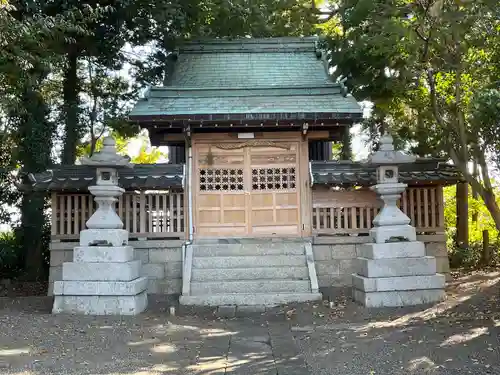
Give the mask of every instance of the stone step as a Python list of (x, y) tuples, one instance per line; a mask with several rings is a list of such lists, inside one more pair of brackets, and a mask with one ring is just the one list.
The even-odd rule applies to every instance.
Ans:
[(229, 256), (250, 256), (254, 255), (256, 256), (279, 255), (302, 255), (306, 252), (302, 243), (275, 243), (271, 242), (269, 243), (241, 244), (224, 244), (202, 245), (193, 245), (193, 256), (198, 257)]
[(413, 242), (408, 242), (386, 243), (381, 244), (373, 243), (359, 245), (357, 249), (357, 256), (362, 258), (375, 259), (405, 258), (418, 257), (423, 257), (426, 255), (425, 244), (422, 242), (415, 241)]
[(114, 263), (91, 262), (85, 263), (67, 262), (63, 263), (62, 272), (62, 281), (129, 281), (134, 280), (140, 277), (141, 267), (141, 260), (135, 260), (130, 262)]
[(308, 280), (253, 280), (255, 281), (246, 280), (242, 281), (230, 280), (225, 281), (205, 282), (191, 282), (191, 295), (208, 295), (234, 293), (306, 293), (310, 291), (310, 284)]
[(74, 262), (79, 263), (94, 262), (98, 263), (107, 262), (119, 263), (133, 261), (134, 259), (134, 248), (131, 246), (109, 247), (98, 246), (92, 247), (88, 246), (82, 247), (74, 247), (73, 258)]
[(430, 289), (424, 290), (402, 291), (365, 292), (354, 288), (353, 295), (354, 301), (361, 303), (367, 307), (398, 307), (434, 303), (442, 301), (447, 297), (444, 289)]
[(221, 268), (211, 269), (207, 268), (201, 269), (193, 269), (191, 280), (194, 281), (208, 281), (231, 280), (250, 280), (273, 279), (307, 280), (309, 280), (308, 268), (305, 265), (302, 267), (266, 267), (244, 268)]
[(144, 277), (141, 277), (131, 281), (54, 281), (53, 294), (56, 295), (87, 296), (133, 296), (143, 292), (147, 289), (148, 278)]
[(213, 238), (197, 239), (194, 241), (194, 245), (234, 244), (264, 244), (275, 243), (300, 244), (304, 244), (306, 241), (302, 238), (279, 237), (275, 237), (265, 238), (267, 237), (258, 238), (252, 237), (254, 238)]
[(306, 261), (305, 256), (293, 255), (271, 255), (267, 256), (237, 256), (215, 257), (193, 257), (193, 268), (209, 268), (213, 269), (234, 268), (269, 267), (300, 266), (306, 266)]
[(54, 297), (53, 314), (64, 313), (75, 314), (98, 315), (136, 315), (144, 311), (147, 307), (147, 294), (145, 291), (136, 295), (126, 296), (70, 296), (60, 295)]
[(377, 278), (368, 278), (355, 274), (352, 279), (354, 288), (366, 292), (404, 291), (428, 289), (445, 289), (445, 276), (441, 274), (428, 275), (422, 276), (383, 277)]
[(269, 307), (277, 306), (285, 304), (299, 302), (320, 301), (322, 297), (321, 293), (231, 293), (229, 294), (197, 295), (195, 296), (180, 296), (180, 303), (183, 305), (214, 306), (225, 306), (229, 305), (244, 306), (248, 306), (259, 305)]
[(408, 276), (417, 276), (432, 275), (436, 274), (436, 258), (427, 256), (426, 257), (416, 258), (394, 258), (378, 259), (356, 258), (356, 270), (359, 275), (370, 278), (383, 277)]

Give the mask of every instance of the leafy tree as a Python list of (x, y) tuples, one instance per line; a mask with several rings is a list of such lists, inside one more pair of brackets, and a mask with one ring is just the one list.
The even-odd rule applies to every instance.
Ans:
[[(447, 234), (450, 262), (452, 266), (478, 266), (482, 261), (486, 259), (484, 251), (489, 249), (483, 249), (483, 231), (487, 231), (491, 234), (497, 233), (495, 223), (486, 207), (480, 199), (475, 199), (471, 191), (468, 193), (468, 206), (477, 213), (477, 218), (473, 221), (471, 216), (467, 222), (470, 242), (467, 248), (456, 246), (456, 238), (458, 227), (457, 219), (460, 215), (457, 215), (455, 190), (453, 186), (444, 188), (444, 216)], [(493, 235), (490, 245), (491, 250), (495, 253), (498, 261), (500, 254), (500, 237)], [(500, 196), (499, 188), (495, 188), (497, 196)], [(498, 202), (500, 205), (500, 198)]]
[[(496, 154), (494, 140), (488, 137), (495, 123), (492, 118), (480, 117), (474, 108), (484, 108), (486, 91), (498, 80), (500, 29), (498, 22), (500, 6), (496, 0), (461, 1), (455, 0), (422, 0), (411, 2), (404, 0), (341, 0), (335, 3), (335, 19), (339, 26), (329, 37), (332, 65), (336, 66), (336, 76), (349, 78), (347, 83), (352, 86), (358, 99), (373, 101), (375, 106), (374, 124), (379, 128), (391, 128), (417, 141), (422, 155), (447, 155), (460, 170), (467, 181), (483, 200), (500, 230), (500, 211), (491, 182), (488, 160), (490, 153)], [(479, 175), (474, 175), (468, 168), (470, 162), (478, 164)]]
[[(127, 155), (131, 158), (131, 162), (135, 164), (153, 164), (157, 162), (165, 156), (159, 149), (158, 147), (151, 147), (148, 137), (143, 133), (137, 137), (133, 138), (121, 135), (121, 134), (115, 131), (110, 133), (115, 140), (117, 152), (122, 155)], [(103, 147), (103, 137), (100, 137), (95, 143), (92, 150), (92, 143), (85, 143), (79, 150), (79, 154), (82, 155), (90, 156), (92, 152), (97, 152)], [(140, 145), (138, 155), (131, 155), (129, 154), (131, 142), (137, 139), (142, 143)]]
[[(57, 55), (51, 47), (55, 40), (61, 37), (62, 33), (69, 30), (75, 33), (84, 33), (73, 21), (76, 15), (68, 13), (64, 16), (54, 17), (39, 16), (29, 4), (15, 3), (16, 7), (4, 2), (0, 8), (0, 42), (3, 48), (0, 52), (0, 108), (5, 116), (9, 129), (9, 139), (13, 141), (15, 157), (10, 159), (10, 165), (18, 165), (24, 174), (40, 172), (46, 170), (51, 162), (51, 151), (56, 125), (49, 117), (49, 108), (44, 96), (44, 86), (53, 66), (57, 64)], [(26, 273), (33, 278), (41, 278), (44, 273), (43, 246), (45, 194), (33, 192), (25, 192), (22, 197), (20, 206), (21, 214), (21, 221), (17, 237), (23, 251)]]
[(291, 36), (307, 36), (315, 33), (319, 12), (313, 7), (314, 1), (308, 0), (188, 0), (173, 2), (142, 0), (140, 7), (140, 11), (134, 20), (135, 27), (129, 25), (134, 36), (130, 42), (135, 45), (143, 45), (148, 43), (152, 51), (146, 59), (132, 59), (132, 63), (136, 68), (135, 77), (141, 83), (161, 84), (167, 80), (170, 68), (175, 60), (173, 53), (178, 46), (186, 39), (206, 38), (218, 38)]
[(61, 118), (64, 123), (64, 134), (61, 161), (65, 164), (73, 164), (76, 159), (77, 145), (86, 132), (86, 125), (82, 115), (84, 110), (81, 95), (84, 90), (82, 72), (90, 64), (114, 70), (120, 69), (125, 60), (121, 50), (128, 38), (128, 33), (124, 23), (134, 14), (134, 1), (128, 0), (92, 0), (88, 1), (70, 0), (59, 0), (55, 1), (39, 1), (37, 10), (48, 16), (57, 17), (68, 10), (82, 16), (76, 20), (89, 32), (84, 34), (76, 33), (72, 30), (65, 30), (62, 40), (56, 41), (52, 47), (61, 55), (62, 87), (62, 99)]
[(82, 113), (81, 120), (88, 134), (87, 138), (84, 142), (89, 144), (88, 154), (92, 155), (96, 148), (97, 141), (99, 141), (106, 132), (112, 131), (121, 137), (132, 137), (138, 134), (139, 127), (131, 124), (126, 117), (132, 103), (136, 99), (137, 89), (128, 82), (130, 81), (89, 59), (86, 63), (86, 73), (83, 77), (82, 82), (82, 88), (86, 99), (82, 104)]

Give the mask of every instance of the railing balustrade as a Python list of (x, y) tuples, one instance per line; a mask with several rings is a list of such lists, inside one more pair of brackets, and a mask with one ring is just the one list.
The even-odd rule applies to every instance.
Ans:
[[(130, 232), (130, 237), (135, 238), (141, 237), (150, 238), (184, 237), (184, 193), (176, 191), (143, 191), (141, 192), (127, 192), (119, 198), (116, 207), (117, 212), (124, 224), (124, 228)], [(51, 231), (52, 239), (78, 239), (80, 231), (86, 228), (85, 224), (96, 209), (96, 204), (90, 194), (72, 194), (52, 193), (52, 216)]]
[[(313, 234), (328, 234), (335, 235), (368, 233), (372, 226), (372, 221), (380, 210), (382, 203), (377, 197), (375, 193), (367, 189), (351, 190), (337, 190), (315, 189), (313, 193), (313, 209), (312, 216)], [(444, 213), (442, 186), (411, 187), (406, 189), (398, 203), (402, 211), (410, 217), (411, 225), (415, 226), (418, 233), (435, 233), (444, 232)]]

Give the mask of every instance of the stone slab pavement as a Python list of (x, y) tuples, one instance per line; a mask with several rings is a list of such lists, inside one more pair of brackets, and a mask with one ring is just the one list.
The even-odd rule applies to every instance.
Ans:
[(177, 309), (177, 316), (170, 316), (168, 312), (175, 301), (165, 297), (152, 297), (148, 312), (136, 317), (102, 317), (50, 315), (51, 297), (0, 298), (0, 375), (92, 374), (101, 375), (212, 375), (219, 374), (328, 375), (425, 374), (439, 375), (456, 374), (500, 374), (500, 270), (458, 276), (448, 287), (449, 300), (437, 305), (395, 309), (366, 309), (353, 303), (347, 295), (325, 292), (325, 303), (291, 305), (231, 318), (220, 317), (211, 309)]

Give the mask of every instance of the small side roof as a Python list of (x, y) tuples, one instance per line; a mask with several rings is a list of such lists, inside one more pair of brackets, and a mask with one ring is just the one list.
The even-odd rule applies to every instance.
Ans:
[[(376, 182), (376, 168), (373, 164), (342, 161), (315, 161), (311, 163), (311, 171), (314, 185), (323, 185), (344, 187), (355, 186), (373, 186)], [(415, 163), (401, 164), (399, 166), (400, 181), (410, 185), (430, 185), (434, 184), (443, 185), (452, 185), (464, 180), (462, 176), (455, 166), (448, 164), (445, 160), (421, 158), (417, 159)]]
[[(180, 164), (137, 164), (132, 168), (119, 169), (119, 186), (128, 191), (135, 190), (146, 190), (183, 189), (184, 171), (184, 165)], [(32, 189), (36, 191), (63, 192), (69, 193), (76, 192), (88, 193), (88, 187), (95, 184), (96, 167), (84, 165), (58, 165), (42, 173), (31, 174), (28, 176), (29, 184), (25, 183), (22, 187), (24, 189)]]

